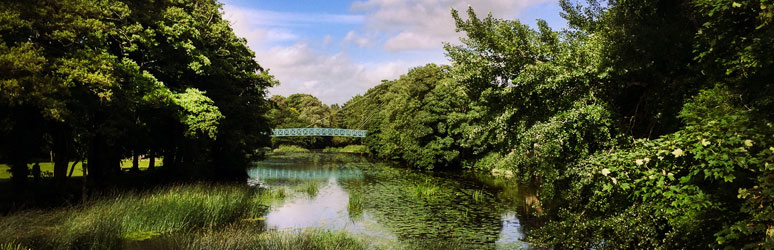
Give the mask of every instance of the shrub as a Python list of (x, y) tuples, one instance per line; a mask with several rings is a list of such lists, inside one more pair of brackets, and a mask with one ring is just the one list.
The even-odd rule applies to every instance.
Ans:
[(305, 153), (309, 152), (309, 150), (298, 146), (292, 145), (282, 145), (272, 151), (275, 153)]

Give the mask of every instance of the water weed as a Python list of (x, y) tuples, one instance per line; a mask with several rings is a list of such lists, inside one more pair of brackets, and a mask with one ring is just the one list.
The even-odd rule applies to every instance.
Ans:
[(347, 208), (348, 213), (351, 218), (355, 218), (361, 215), (362, 215), (363, 210), (363, 206), (364, 200), (363, 195), (359, 192), (350, 192), (349, 194)]
[(408, 193), (412, 194), (414, 197), (428, 200), (432, 200), (436, 198), (440, 191), (440, 187), (434, 183), (429, 179), (425, 179), (424, 181), (416, 183), (407, 187), (408, 189)]
[(305, 182), (297, 187), (297, 190), (306, 194), (311, 197), (312, 197), (316, 196), (319, 190), (318, 183), (309, 181), (311, 182)]

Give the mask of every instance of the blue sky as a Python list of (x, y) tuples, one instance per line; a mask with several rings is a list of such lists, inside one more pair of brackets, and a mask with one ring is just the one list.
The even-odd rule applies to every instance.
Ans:
[(257, 61), (282, 83), (269, 90), (270, 94), (287, 95), (298, 93), (312, 94), (327, 104), (342, 103), (376, 85), (384, 79), (392, 80), (407, 72), (409, 68), (424, 65), (428, 63), (449, 64), (442, 48), (442, 41), (457, 44), (461, 34), (455, 32), (450, 13), (451, 8), (464, 11), (470, 4), (480, 17), (491, 11), (497, 18), (516, 19), (534, 26), (536, 19), (545, 19), (556, 31), (566, 27), (566, 22), (559, 17), (560, 9), (556, 0), (428, 0), (420, 1), (398, 0), (364, 0), (360, 1), (324, 0), (273, 0), (269, 1), (253, 0), (222, 0), (224, 4), (224, 17), (229, 20), (237, 35), (246, 38), (251, 49), (256, 52)]

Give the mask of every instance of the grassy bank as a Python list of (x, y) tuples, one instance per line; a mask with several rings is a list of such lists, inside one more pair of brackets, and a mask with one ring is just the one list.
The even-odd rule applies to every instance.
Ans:
[(271, 191), (253, 189), (239, 185), (224, 185), (192, 184), (167, 187), (139, 194), (119, 193), (75, 207), (46, 211), (36, 210), (19, 212), (0, 218), (0, 245), (36, 249), (312, 249), (361, 249), (363, 244), (344, 235), (322, 231), (310, 231), (298, 233), (266, 232), (263, 217), (273, 200), (280, 196)]
[(292, 145), (282, 145), (272, 151), (275, 153), (306, 153), (310, 152), (309, 150), (298, 146)]
[(348, 145), (344, 147), (326, 147), (322, 152), (329, 153), (367, 153), (367, 147), (364, 145)]

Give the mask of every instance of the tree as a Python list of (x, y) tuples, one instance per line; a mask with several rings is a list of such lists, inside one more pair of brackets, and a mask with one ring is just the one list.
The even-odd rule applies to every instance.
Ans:
[[(195, 171), (182, 172), (212, 178), (244, 178), (249, 157), (257, 148), (268, 144), (268, 122), (264, 115), (268, 108), (264, 90), (277, 82), (254, 61), (254, 53), (247, 48), (245, 40), (235, 37), (227, 21), (221, 18), (220, 5), (213, 1), (96, 2), (86, 1), (53, 1), (33, 3), (11, 0), (0, 5), (3, 21), (0, 27), (0, 68), (9, 73), (0, 76), (0, 103), (2, 110), (20, 115), (4, 120), (1, 133), (8, 136), (22, 136), (13, 127), (23, 121), (22, 116), (42, 122), (44, 128), (23, 136), (33, 138), (53, 138), (48, 142), (55, 155), (55, 178), (63, 178), (69, 161), (79, 157), (77, 151), (86, 152), (91, 181), (103, 183), (120, 172), (119, 163), (121, 158), (149, 152), (164, 156), (165, 167), (172, 168), (185, 165)], [(20, 150), (31, 153), (16, 160), (20, 176), (33, 153), (47, 146), (37, 145)]]

